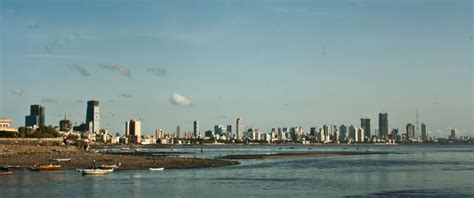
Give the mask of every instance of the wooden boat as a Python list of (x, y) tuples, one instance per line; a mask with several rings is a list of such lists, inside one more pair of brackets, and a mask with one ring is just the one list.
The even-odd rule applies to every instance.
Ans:
[(3, 171), (5, 172), (0, 172), (0, 175), (10, 175), (14, 173), (10, 171)]
[(13, 165), (3, 164), (5, 165), (0, 165), (0, 170), (3, 170), (8, 171), (8, 170), (16, 168), (20, 168), (20, 165)]
[(71, 161), (71, 158), (53, 158), (55, 159), (51, 159), (51, 161), (60, 162), (67, 162)]
[(61, 165), (56, 165), (50, 164), (48, 165), (36, 165), (30, 168), (30, 170), (35, 171), (53, 171), (61, 169)]
[(108, 173), (108, 171), (107, 170), (99, 169), (82, 169), (82, 174), (85, 175), (104, 175)]
[(163, 171), (164, 169), (164, 167), (160, 167), (162, 168), (149, 168), (150, 171)]

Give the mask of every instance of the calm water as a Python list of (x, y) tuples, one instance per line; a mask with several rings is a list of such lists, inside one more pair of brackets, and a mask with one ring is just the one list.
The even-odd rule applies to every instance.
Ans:
[[(437, 146), (418, 146), (359, 146), (360, 150), (403, 152), (408, 154), (371, 155), (367, 156), (348, 156), (309, 158), (241, 160), (242, 164), (237, 166), (217, 168), (178, 170), (166, 170), (162, 172), (136, 171), (117, 171), (106, 176), (85, 176), (73, 171), (64, 171), (47, 173), (23, 171), (17, 171), (13, 176), (0, 176), (0, 197), (192, 197), (329, 197), (352, 196), (389, 196), (400, 195), (405, 196), (474, 197), (474, 146), (465, 145)], [(331, 150), (331, 151), (356, 150), (357, 146), (214, 146), (205, 148), (204, 154), (200, 154), (200, 147), (177, 147), (177, 151), (194, 152), (186, 156), (211, 157), (228, 154), (261, 153)], [(170, 149), (149, 148), (148, 151), (169, 151)]]

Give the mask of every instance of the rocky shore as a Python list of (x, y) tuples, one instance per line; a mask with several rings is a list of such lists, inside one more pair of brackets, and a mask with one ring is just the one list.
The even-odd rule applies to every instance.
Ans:
[(16, 145), (0, 145), (0, 164), (18, 165), (25, 168), (31, 167), (35, 164), (47, 164), (51, 163), (51, 159), (60, 158), (70, 158), (72, 161), (64, 162), (52, 162), (52, 163), (62, 165), (63, 169), (71, 170), (91, 167), (95, 165), (109, 164), (121, 164), (119, 170), (145, 170), (151, 167), (163, 167), (166, 169), (200, 168), (227, 166), (240, 164), (237, 161), (209, 159), (191, 158), (167, 157), (165, 156), (135, 155), (104, 154), (92, 152), (86, 152), (73, 146), (38, 146)]

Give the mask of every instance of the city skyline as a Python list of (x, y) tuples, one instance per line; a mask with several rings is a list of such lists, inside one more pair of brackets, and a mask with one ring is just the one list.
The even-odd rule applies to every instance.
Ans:
[[(284, 2), (218, 2), (206, 1), (201, 4), (145, 1), (132, 4), (128, 1), (108, 2), (97, 2), (91, 6), (85, 1), (50, 2), (16, 1), (7, 0), (2, 2), (2, 30), (0, 80), (0, 117), (13, 118), (13, 126), (22, 126), (31, 104), (40, 104), (45, 107), (45, 124), (57, 125), (64, 114), (70, 114), (69, 119), (78, 124), (84, 122), (86, 101), (96, 100), (101, 102), (100, 126), (114, 132), (123, 132), (123, 122), (130, 119), (141, 119), (144, 134), (159, 128), (172, 130), (179, 124), (184, 132), (192, 129), (194, 120), (199, 120), (201, 132), (215, 125), (234, 125), (236, 117), (242, 118), (245, 126), (267, 130), (280, 126), (303, 126), (308, 132), (310, 127), (326, 124), (341, 124), (359, 126), (360, 118), (371, 118), (371, 134), (376, 132), (379, 112), (389, 113), (389, 132), (393, 127), (403, 130), (407, 123), (416, 123), (415, 110), (419, 109), (419, 120), (438, 137), (455, 127), (460, 135), (473, 135), (472, 46), (471, 1), (444, 3), (440, 1), (425, 3), (420, 2), (338, 3), (303, 1), (289, 5)], [(71, 13), (58, 18), (57, 13)]]

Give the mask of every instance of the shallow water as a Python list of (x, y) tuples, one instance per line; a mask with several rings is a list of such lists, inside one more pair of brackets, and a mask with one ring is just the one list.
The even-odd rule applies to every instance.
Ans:
[[(83, 176), (75, 171), (42, 172), (16, 171), (13, 176), (0, 176), (0, 197), (130, 197), (295, 197), (331, 197), (352, 196), (356, 197), (371, 196), (405, 196), (474, 197), (474, 145), (413, 145), (379, 146), (371, 146), (206, 146), (202, 155), (199, 147), (176, 147), (175, 151), (194, 152), (185, 156), (206, 157), (210, 158), (228, 154), (242, 154), (305, 151), (331, 151), (354, 150), (385, 151), (395, 152), (404, 154), (344, 156), (276, 159), (241, 160), (241, 165), (217, 168), (170, 170), (160, 172), (140, 171), (118, 171), (105, 176)], [(164, 148), (147, 148), (147, 151), (171, 151)]]

